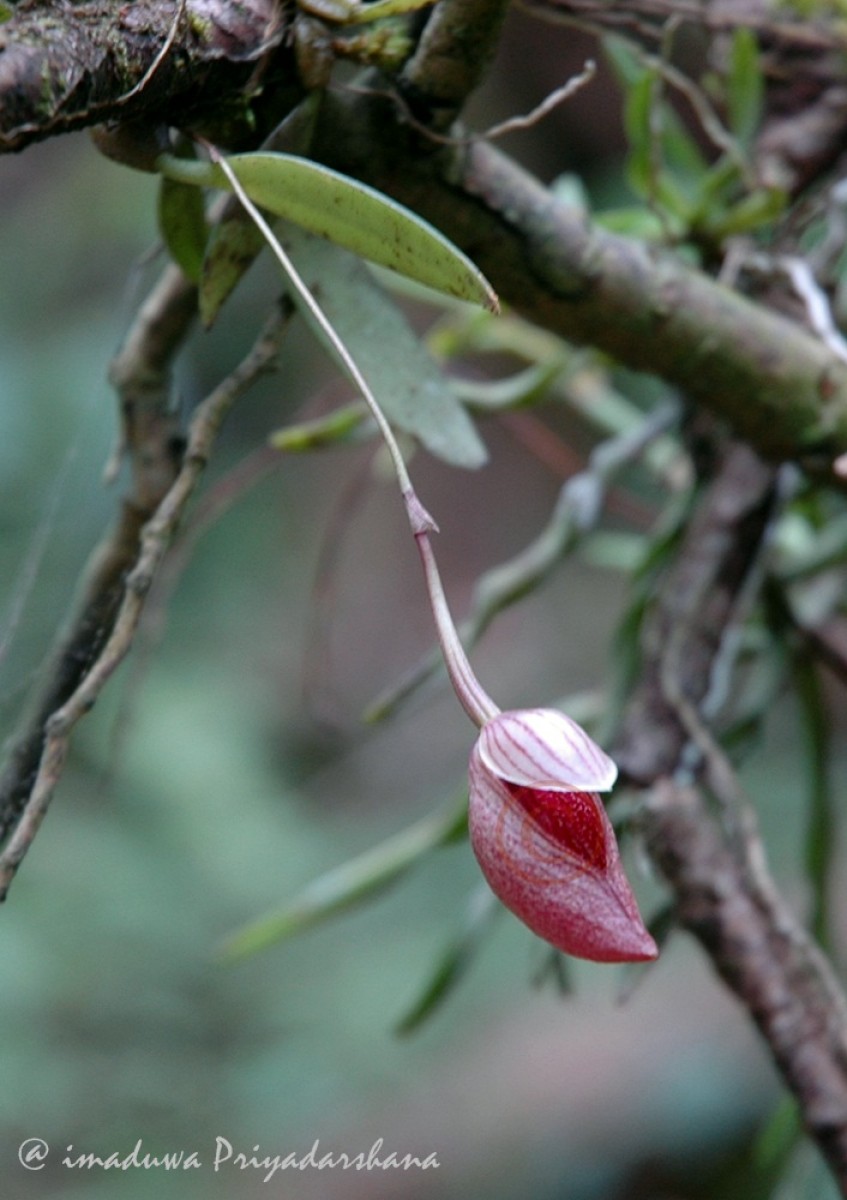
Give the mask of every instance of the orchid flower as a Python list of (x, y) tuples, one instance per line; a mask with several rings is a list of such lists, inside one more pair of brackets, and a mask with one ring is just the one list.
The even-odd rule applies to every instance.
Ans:
[(224, 159), (213, 154), (283, 268), (301, 312), (363, 396), (374, 417), (390, 453), (413, 534), (419, 550), (443, 656), (456, 696), (480, 731), (469, 760), (470, 801), (469, 822), (472, 847), (489, 886), (502, 903), (540, 937), (570, 955), (600, 962), (641, 961), (655, 958), (659, 950), (643, 922), (621, 863), (614, 832), (598, 794), (611, 789), (618, 773), (614, 763), (573, 720), (556, 710), (541, 709), (501, 712), (479, 684), (464, 651), (447, 604), (429, 536), (438, 527), (416, 495), (391, 427), (354, 359), (298, 273), (290, 259)]
[(488, 883), (500, 900), (539, 936), (570, 955), (601, 962), (649, 960), (658, 956), (655, 942), (643, 924), (630, 885), (623, 870), (613, 829), (597, 792), (610, 789), (618, 773), (615, 765), (578, 725), (562, 713), (546, 708), (499, 713), (483, 726), (470, 758), (470, 832), (473, 849)]

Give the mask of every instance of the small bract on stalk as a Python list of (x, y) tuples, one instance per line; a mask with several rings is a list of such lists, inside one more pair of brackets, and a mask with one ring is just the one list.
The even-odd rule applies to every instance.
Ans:
[(618, 773), (614, 763), (574, 720), (555, 710), (537, 709), (501, 712), (477, 680), (460, 641), (448, 607), (430, 539), (437, 526), (416, 495), (391, 428), (362, 373), (225, 158), (212, 152), (235, 192), (264, 235), (287, 276), (302, 314), (365, 398), (392, 457), (406, 511), (420, 556), (443, 656), (456, 696), (480, 732), (470, 757), (470, 833), (473, 849), (488, 883), (501, 902), (540, 937), (570, 955), (600, 962), (644, 961), (657, 957), (657, 946), (644, 925), (622, 866), (614, 832), (598, 794), (611, 790)]

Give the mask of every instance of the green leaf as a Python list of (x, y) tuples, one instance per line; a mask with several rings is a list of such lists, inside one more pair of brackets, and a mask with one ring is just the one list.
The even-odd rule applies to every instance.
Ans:
[(486, 460), (486, 452), (473, 423), (418, 336), (411, 329), (401, 311), (358, 259), (336, 246), (287, 223), (276, 234), (303, 279), (319, 300), (323, 311), (350, 352), (391, 424), (419, 439), (432, 454), (451, 464), (475, 469)]
[(655, 165), (653, 161), (653, 146), (652, 115), (658, 79), (656, 73), (644, 71), (641, 76), (629, 89), (624, 109), (626, 130), (631, 149), (627, 164), (627, 174), (631, 185), (638, 195), (645, 198), (651, 196), (655, 189)]
[(726, 95), (730, 127), (739, 143), (746, 149), (750, 147), (761, 122), (764, 99), (764, 83), (756, 37), (751, 30), (743, 27), (736, 30), (731, 45)]
[(257, 920), (229, 938), (222, 948), (220, 956), (223, 961), (231, 962), (254, 954), (317, 925), (374, 897), (395, 883), (423, 857), (438, 847), (450, 844), (464, 836), (467, 828), (467, 800), (465, 796), (461, 805), (454, 810), (429, 816), (354, 859), (320, 877), (307, 886), (295, 900), (280, 909)]
[(610, 232), (647, 241), (659, 241), (665, 236), (665, 227), (654, 211), (643, 205), (635, 205), (626, 207), (606, 210), (596, 214), (595, 218), (597, 225)]
[(486, 886), (482, 885), (470, 895), (460, 932), (441, 954), (430, 976), (429, 980), (412, 1006), (394, 1028), (398, 1036), (405, 1036), (417, 1030), (444, 1002), (467, 972), (488, 932), (494, 917), (501, 909), (496, 899)]
[(639, 58), (626, 38), (612, 34), (606, 36), (603, 41), (603, 48), (613, 70), (624, 90), (628, 89), (645, 75), (645, 66), (643, 60)]
[(784, 191), (774, 188), (762, 188), (752, 192), (745, 196), (726, 211), (709, 219), (708, 213), (703, 223), (712, 237), (719, 240), (752, 231), (774, 221), (784, 212), (787, 198)]
[(830, 918), (828, 900), (834, 866), (837, 860), (837, 809), (830, 784), (830, 723), (825, 699), (814, 664), (799, 652), (794, 657), (794, 681), (801, 714), (803, 743), (803, 766), (807, 778), (808, 808), (805, 854), (806, 875), (813, 894), (813, 909), (810, 922), (813, 933), (820, 943), (826, 947), (830, 940)]
[[(267, 152), (231, 156), (227, 161), (250, 198), (261, 207), (370, 260), (445, 293), (497, 310), (497, 297), (483, 275), (465, 255), (426, 221), (372, 188), (321, 165), (291, 155)], [(188, 163), (169, 155), (162, 155), (156, 165), (171, 178), (201, 186), (229, 187), (222, 169), (209, 163)]]
[(202, 265), (199, 282), (199, 311), (202, 323), (207, 329), (211, 326), (223, 304), (265, 245), (265, 240), (261, 232), (241, 209), (221, 219), (213, 229)]
[[(242, 205), (231, 198), (210, 237), (200, 279), (199, 308), (201, 319), (205, 327), (211, 327), (222, 305), (264, 247), (264, 237)], [(269, 137), (266, 148), (278, 152), (301, 155), (306, 153), (310, 147), (320, 102), (319, 92), (312, 92), (286, 116)]]
[(531, 366), (504, 378), (482, 381), (467, 379), (454, 379), (453, 390), (466, 403), (479, 410), (489, 412), (531, 404), (546, 393), (551, 383), (564, 368), (565, 360), (563, 356), (552, 356), (544, 362)]
[(365, 403), (361, 401), (354, 401), (323, 417), (287, 426), (273, 433), (270, 438), (271, 445), (276, 449), (289, 453), (307, 452), (352, 441), (370, 419), (370, 414)]
[(696, 141), (663, 95), (663, 80), (658, 66), (644, 59), (621, 39), (610, 38), (606, 47), (610, 60), (624, 90), (624, 124), (630, 151), (627, 161), (627, 178), (634, 192), (657, 208), (665, 219), (663, 233), (677, 237), (684, 235), (693, 214), (699, 189), (708, 172), (708, 164)]
[(695, 223), (707, 224), (711, 215), (716, 208), (724, 209), (738, 194), (740, 179), (738, 164), (729, 155), (724, 155), (700, 177), (697, 195), (697, 210), (694, 216)]
[(158, 203), (158, 218), (160, 230), (169, 254), (190, 280), (196, 284), (199, 280), (208, 236), (202, 192), (195, 187), (163, 177), (160, 184)]

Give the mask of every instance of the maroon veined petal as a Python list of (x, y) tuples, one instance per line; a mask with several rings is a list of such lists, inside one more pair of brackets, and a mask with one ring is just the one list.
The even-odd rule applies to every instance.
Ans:
[(517, 785), (492, 773), (483, 755), (479, 738), (470, 759), (470, 832), (473, 849), (489, 885), (504, 905), (540, 937), (570, 955), (600, 962), (644, 961), (657, 957), (655, 942), (643, 924), (632, 890), (623, 870), (613, 830), (599, 798), (592, 793)]
[(522, 806), (529, 816), (553, 841), (595, 870), (604, 871), (608, 861), (605, 824), (602, 817), (599, 798), (594, 794), (583, 792), (566, 792), (533, 788), (504, 781), (507, 791)]

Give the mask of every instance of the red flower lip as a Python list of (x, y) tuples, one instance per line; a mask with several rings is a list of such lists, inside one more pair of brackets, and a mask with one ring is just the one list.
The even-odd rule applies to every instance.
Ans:
[(640, 961), (657, 958), (657, 946), (644, 925), (621, 862), (613, 829), (597, 792), (611, 789), (618, 773), (614, 763), (573, 720), (555, 710), (535, 709), (500, 713), (484, 724), (470, 758), (470, 829), (472, 846), (486, 879), (501, 902), (538, 935), (569, 955), (601, 962)]

